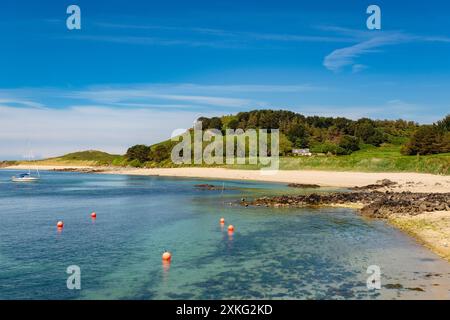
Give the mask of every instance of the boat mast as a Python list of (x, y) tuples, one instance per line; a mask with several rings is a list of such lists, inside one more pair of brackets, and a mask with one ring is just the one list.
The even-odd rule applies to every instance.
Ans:
[[(29, 161), (34, 163), (34, 166), (37, 173), (37, 175), (40, 179), (40, 174), (32, 153), (32, 150), (30, 149), (29, 157)], [(29, 171), (29, 175), (31, 175), (31, 165), (30, 163)]]

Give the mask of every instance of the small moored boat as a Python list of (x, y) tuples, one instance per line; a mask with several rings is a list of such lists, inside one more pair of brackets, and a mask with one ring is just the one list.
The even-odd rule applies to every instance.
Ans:
[[(12, 182), (35, 182), (40, 180), (40, 174), (38, 169), (36, 166), (35, 171), (36, 169), (36, 175), (32, 175), (31, 172), (31, 168), (28, 168), (28, 171), (29, 172), (16, 175), (11, 178)], [(33, 157), (30, 150), (29, 160), (30, 164)]]
[(39, 180), (41, 178), (38, 176), (32, 176), (31, 173), (23, 173), (25, 174), (20, 174), (12, 177), (11, 180), (14, 182), (34, 182)]

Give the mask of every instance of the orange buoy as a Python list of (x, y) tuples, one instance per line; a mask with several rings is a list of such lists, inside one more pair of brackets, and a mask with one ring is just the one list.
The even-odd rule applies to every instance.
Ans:
[(64, 225), (63, 221), (58, 221), (57, 223), (57, 227), (61, 229), (62, 227), (63, 229)]
[(172, 256), (170, 252), (164, 252), (162, 256), (162, 260), (165, 261), (169, 261), (171, 260), (171, 256)]
[(94, 220), (97, 216), (95, 212), (92, 212), (91, 214), (91, 218), (94, 218)]
[(229, 225), (228, 227), (228, 231), (231, 232), (235, 231), (234, 230), (234, 226), (233, 225)]
[(225, 219), (223, 218), (220, 219), (220, 224), (224, 224), (225, 223)]

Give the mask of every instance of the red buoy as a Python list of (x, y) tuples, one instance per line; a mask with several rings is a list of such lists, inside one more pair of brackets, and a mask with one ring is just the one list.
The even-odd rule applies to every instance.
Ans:
[(171, 256), (172, 256), (170, 252), (164, 252), (162, 256), (162, 260), (165, 261), (169, 261), (171, 260)]
[(95, 219), (97, 216), (95, 212), (92, 212), (91, 214), (91, 218)]
[(223, 218), (220, 219), (220, 224), (224, 224), (225, 223), (225, 219)]
[(229, 225), (228, 227), (228, 231), (230, 232), (234, 232), (234, 226), (233, 225)]
[(63, 221), (58, 221), (57, 224), (57, 228), (58, 228), (62, 229), (64, 226), (64, 225)]

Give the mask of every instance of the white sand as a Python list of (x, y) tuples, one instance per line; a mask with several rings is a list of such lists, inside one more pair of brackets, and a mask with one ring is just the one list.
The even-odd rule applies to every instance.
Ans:
[(260, 170), (235, 170), (220, 168), (179, 168), (157, 169), (142, 169), (120, 168), (121, 169), (106, 170), (105, 173), (116, 174), (143, 175), (182, 177), (189, 177), (215, 179), (250, 180), (272, 182), (292, 183), (315, 184), (326, 187), (343, 187), (364, 186), (370, 184), (375, 184), (378, 180), (387, 179), (396, 182), (400, 185), (391, 189), (391, 191), (439, 192), (450, 192), (450, 176), (442, 176), (429, 174), (409, 173), (375, 173), (353, 172), (320, 171), (300, 170), (280, 170), (272, 175), (263, 174)]
[[(388, 179), (398, 183), (399, 185), (388, 189), (391, 191), (434, 192), (439, 193), (446, 192), (450, 192), (450, 176), (445, 176), (429, 174), (413, 173), (388, 173), (346, 172), (329, 171), (307, 170), (280, 170), (270, 175), (259, 170), (240, 170), (220, 168), (160, 168), (154, 169), (107, 167), (68, 166), (37, 166), (41, 170), (69, 169), (84, 170), (92, 169), (104, 171), (101, 173), (112, 174), (137, 175), (148, 176), (161, 176), (216, 179), (241, 180), (246, 180), (287, 183), (292, 183), (315, 184), (326, 187), (345, 187), (362, 186), (373, 184), (382, 179)], [(24, 169), (28, 167), (23, 165), (19, 165), (6, 168), (4, 169)]]

